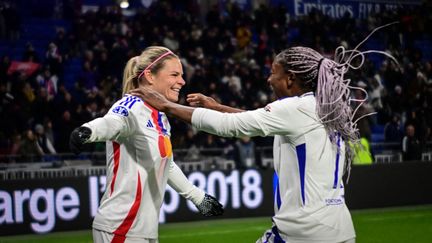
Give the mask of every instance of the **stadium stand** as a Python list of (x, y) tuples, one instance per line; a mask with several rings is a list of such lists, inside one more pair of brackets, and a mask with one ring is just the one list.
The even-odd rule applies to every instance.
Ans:
[[(201, 92), (228, 104), (247, 109), (258, 108), (272, 100), (272, 92), (265, 84), (273, 54), (289, 46), (300, 44), (315, 48), (330, 55), (337, 46), (358, 43), (376, 26), (396, 20), (401, 23), (383, 30), (367, 41), (363, 48), (386, 50), (399, 60), (399, 66), (380, 56), (368, 55), (363, 71), (349, 73), (352, 79), (363, 83), (373, 100), (364, 105), (370, 110), (377, 112), (376, 116), (367, 119), (364, 136), (369, 138), (376, 162), (401, 162), (401, 141), (386, 141), (384, 134), (385, 126), (394, 114), (401, 115), (401, 128), (412, 123), (416, 128), (416, 135), (422, 144), (422, 160), (431, 160), (432, 88), (432, 44), (431, 33), (427, 28), (431, 25), (430, 4), (416, 5), (378, 13), (366, 19), (331, 18), (316, 10), (300, 18), (288, 17), (284, 6), (274, 5), (263, 5), (252, 10), (243, 10), (234, 3), (206, 8), (207, 12), (194, 1), (177, 2), (169, 1), (156, 1), (148, 8), (141, 8), (132, 15), (123, 15), (121, 9), (111, 1), (68, 1), (10, 1), (0, 0), (0, 16), (7, 22), (13, 21), (13, 25), (7, 26), (0, 39), (0, 85), (1, 104), (0, 115), (7, 118), (1, 120), (0, 141), (1, 162), (5, 165), (35, 161), (45, 162), (61, 160), (64, 167), (71, 158), (68, 147), (68, 137), (73, 128), (95, 117), (102, 116), (121, 93), (122, 68), (128, 57), (138, 54), (145, 46), (177, 43), (179, 47), (175, 51), (182, 57), (188, 83), (182, 91), (181, 103), (185, 103), (184, 95), (191, 92)], [(210, 157), (221, 156), (225, 158), (218, 167), (227, 169), (235, 166), (233, 147), (235, 140), (216, 137), (210, 139), (201, 132), (187, 138), (188, 127), (173, 118), (173, 147), (186, 150), (195, 145), (203, 154), (208, 153)], [(32, 146), (38, 138), (28, 134), (38, 124), (43, 124), (47, 136), (55, 147), (56, 156)], [(211, 168), (211, 164), (204, 160), (185, 162), (184, 169), (201, 170)], [(258, 147), (271, 146), (271, 140), (257, 138), (253, 140)], [(13, 64), (30, 63), (38, 64), (34, 69), (18, 69)], [(104, 152), (104, 144), (89, 147), (88, 152)], [(239, 39), (237, 34), (240, 29), (251, 34), (247, 39)], [(44, 70), (50, 70), (51, 76), (37, 80), (38, 75), (43, 75)], [(269, 161), (262, 155), (260, 166), (269, 167)], [(151, 20), (152, 28), (143, 28), (142, 23)], [(173, 32), (173, 39), (167, 40), (167, 32)], [(212, 148), (221, 151), (212, 155)], [(103, 164), (103, 159), (91, 164)], [(98, 6), (90, 8), (85, 3)], [(325, 21), (327, 25), (318, 24)], [(54, 168), (50, 173), (56, 173)]]

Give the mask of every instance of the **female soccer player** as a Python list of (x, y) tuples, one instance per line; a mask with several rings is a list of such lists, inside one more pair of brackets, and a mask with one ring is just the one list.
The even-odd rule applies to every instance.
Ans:
[(83, 125), (72, 132), (70, 140), (71, 150), (77, 153), (81, 152), (84, 143), (107, 141), (107, 189), (101, 200), (99, 208), (93, 223), (93, 242), (158, 242), (158, 219), (167, 183), (183, 196), (193, 202), (202, 214), (208, 216), (219, 215), (223, 213), (222, 205), (214, 198), (191, 184), (174, 162), (170, 139), (170, 126), (166, 115), (137, 97), (126, 94), (130, 90), (141, 86), (150, 88), (172, 102), (177, 102), (180, 89), (185, 83), (182, 77), (183, 72), (179, 57), (165, 47), (152, 46), (145, 49), (140, 56), (131, 58), (125, 67), (123, 80), (123, 91), (124, 97), (115, 103), (104, 117), (95, 119)]
[[(336, 49), (334, 60), (326, 58), (316, 51), (306, 47), (292, 47), (283, 51), (276, 56), (272, 65), (271, 74), (267, 81), (272, 88), (278, 100), (273, 102), (262, 108), (250, 111), (245, 111), (219, 104), (210, 98), (199, 94), (188, 95), (188, 101), (191, 105), (207, 107), (211, 109), (183, 106), (169, 101), (159, 94), (147, 88), (134, 89), (131, 93), (141, 98), (158, 109), (192, 124), (197, 129), (217, 135), (229, 137), (258, 136), (274, 136), (274, 166), (278, 181), (275, 194), (275, 214), (272, 219), (274, 225), (256, 242), (293, 242), (350, 243), (355, 242), (355, 232), (350, 214), (344, 200), (343, 171), (350, 168), (351, 155), (345, 144), (358, 142), (359, 134), (353, 117), (357, 109), (350, 106), (351, 101), (363, 102), (351, 98), (350, 89), (364, 90), (350, 86), (350, 80), (343, 77), (350, 68), (358, 69), (364, 61), (364, 54), (373, 51), (361, 52), (357, 51), (357, 47), (353, 50), (347, 51), (342, 47)], [(356, 66), (351, 63), (354, 58), (360, 58), (360, 64)]]

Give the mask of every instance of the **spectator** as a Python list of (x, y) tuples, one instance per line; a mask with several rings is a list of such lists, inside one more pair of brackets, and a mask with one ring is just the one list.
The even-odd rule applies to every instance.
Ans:
[(56, 144), (55, 143), (53, 127), (52, 121), (47, 117), (44, 121), (43, 125), (45, 133), (45, 135), (52, 145)]
[(57, 151), (61, 153), (65, 153), (70, 152), (69, 147), (69, 138), (70, 134), (77, 125), (77, 123), (72, 120), (72, 118), (71, 114), (69, 110), (65, 110), (62, 115), (61, 120), (59, 120), (57, 130), (57, 135), (56, 137), (58, 141), (56, 144)]
[(97, 89), (97, 76), (96, 69), (93, 67), (92, 66), (90, 61), (85, 61), (83, 65), (83, 69), (80, 75), (79, 74), (80, 83), (81, 81), (83, 87), (85, 88), (86, 92), (90, 92), (95, 89)]
[(384, 132), (385, 142), (392, 142), (399, 143), (401, 142), (403, 137), (403, 133), (401, 124), (400, 115), (398, 114), (394, 114), (391, 121), (390, 121), (386, 124), (384, 128)]
[[(184, 2), (154, 1), (150, 9), (138, 11), (135, 16), (123, 17), (117, 7), (102, 7), (100, 11), (81, 13), (81, 1), (63, 1), (63, 10), (67, 28), (59, 27), (55, 37), (42, 40), (52, 44), (46, 54), (46, 64), (51, 67), (51, 73), (57, 75), (59, 90), (64, 79), (67, 90), (77, 104), (87, 104), (91, 98), (98, 100), (97, 113), (102, 115), (119, 96), (122, 65), (141, 47), (154, 43), (164, 43), (164, 33), (172, 32), (173, 49), (178, 43), (178, 51), (189, 65), (184, 71), (191, 91), (205, 93), (220, 98), (223, 103), (236, 104), (241, 99), (246, 98), (242, 108), (255, 109), (271, 100), (271, 91), (268, 86), (257, 86), (258, 81), (264, 79), (270, 71), (273, 53), (288, 45), (302, 44), (316, 47), (330, 54), (334, 46), (356, 42), (368, 28), (373, 28), (379, 23), (402, 19), (402, 24), (393, 26), (389, 31), (373, 41), (383, 46), (388, 46), (388, 52), (397, 57), (400, 65), (388, 61), (371, 63), (367, 56), (362, 70), (355, 71), (356, 80), (364, 80), (370, 88), (370, 103), (378, 114), (376, 122), (381, 126), (391, 121), (393, 113), (401, 114), (401, 124), (407, 123), (415, 110), (417, 120), (408, 122), (416, 126), (419, 139), (430, 140), (430, 112), (417, 110), (418, 102), (412, 102), (424, 91), (429, 89), (425, 85), (432, 83), (431, 58), (427, 46), (432, 41), (425, 28), (430, 21), (427, 10), (429, 6), (422, 5), (400, 10), (383, 11), (366, 19), (354, 19), (347, 16), (335, 19), (316, 11), (298, 18), (288, 17), (283, 6), (261, 5), (257, 11), (241, 11), (233, 3), (228, 7), (214, 4), (203, 18), (185, 11)], [(6, 121), (22, 133), (35, 119), (42, 123), (45, 116), (54, 121), (62, 117), (64, 109), (58, 105), (54, 112), (50, 109), (37, 110), (19, 94), (23, 83), (28, 83), (27, 93), (31, 99), (32, 88), (39, 93), (33, 77), (18, 77), (8, 72), (11, 62), (9, 57), (10, 51), (26, 49), (26, 39), (11, 43), (14, 48), (0, 54), (4, 59), (0, 65), (0, 81), (12, 100), (8, 100), (7, 113), (11, 119)], [(5, 21), (18, 20), (4, 27), (10, 37), (10, 29), (21, 30), (21, 20), (14, 1), (0, 1), (3, 8), (0, 15)], [(89, 98), (89, 90), (83, 88), (87, 82), (76, 84), (81, 76), (80, 70), (72, 69), (85, 61), (90, 61), (90, 68), (94, 74), (89, 85), (104, 91)], [(225, 84), (219, 81), (229, 72), (236, 76)], [(152, 28), (146, 28), (141, 21), (160, 20), (152, 22)], [(182, 127), (173, 122), (173, 131), (187, 131)], [(73, 120), (77, 119), (75, 108), (69, 109)], [(255, 61), (261, 68), (254, 70), (254, 65), (244, 59)], [(426, 47), (414, 45), (417, 40), (427, 43)], [(8, 150), (7, 143), (0, 143), (2, 152)], [(170, 13), (165, 20), (160, 13)], [(316, 27), (325, 20), (326, 27)], [(45, 17), (52, 16), (52, 8), (49, 14), (40, 14)], [(186, 132), (179, 132), (178, 137), (184, 137)], [(24, 60), (34, 59), (31, 53)], [(54, 123), (54, 132), (61, 128)], [(4, 135), (11, 141), (12, 133)], [(37, 52), (38, 42), (32, 41)], [(270, 97), (265, 101), (260, 101), (260, 97)], [(94, 59), (89, 56), (89, 51), (94, 53)], [(351, 29), (356, 29), (356, 34), (351, 34)], [(431, 107), (429, 100), (426, 107)], [(432, 97), (426, 93), (425, 98)], [(71, 59), (78, 62), (67, 62)], [(63, 77), (62, 69), (66, 71)], [(250, 71), (255, 77), (251, 78)]]
[(168, 31), (166, 34), (165, 38), (164, 36), (163, 42), (164, 46), (165, 46), (175, 52), (177, 52), (179, 47), (179, 43), (175, 37), (173, 31)]
[(253, 140), (249, 137), (245, 136), (240, 138), (235, 142), (236, 165), (238, 169), (242, 169), (251, 168), (256, 166), (255, 157), (255, 144)]
[(52, 74), (49, 68), (50, 67), (45, 68), (42, 74), (39, 74), (36, 78), (36, 80), (41, 88), (43, 86), (46, 91), (48, 96), (48, 100), (52, 100), (56, 95), (58, 91), (58, 76), (54, 74)]
[(47, 50), (45, 55), (47, 64), (49, 65), (50, 69), (53, 74), (62, 75), (63, 73), (63, 57), (60, 52), (57, 46), (54, 42), (51, 42), (48, 46), (48, 50)]
[(31, 43), (27, 43), (26, 45), (26, 49), (23, 55), (23, 61), (26, 62), (33, 62), (38, 63), (40, 61), (37, 53), (34, 47)]
[(38, 145), (41, 149), (44, 155), (45, 154), (56, 154), (56, 150), (55, 150), (54, 146), (48, 138), (46, 134), (45, 135), (45, 130), (42, 124), (36, 124), (35, 129), (36, 140)]
[(20, 134), (14, 134), (12, 138), (12, 143), (10, 151), (11, 156), (12, 155), (18, 155), (22, 144), (22, 135)]
[(40, 161), (41, 157), (44, 153), (41, 147), (39, 146), (35, 135), (31, 129), (27, 129), (24, 133), (24, 135), (21, 143), (19, 147), (19, 151), (18, 154), (22, 155), (21, 160), (27, 162)]
[(403, 139), (402, 143), (402, 147), (403, 157), (404, 161), (417, 161), (421, 160), (421, 146), (420, 142), (415, 133), (415, 128), (413, 125), (409, 124), (406, 128), (406, 134)]

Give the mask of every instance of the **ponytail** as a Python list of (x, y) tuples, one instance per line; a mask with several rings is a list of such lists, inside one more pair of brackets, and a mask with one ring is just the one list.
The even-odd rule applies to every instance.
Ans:
[(122, 96), (123, 96), (128, 92), (131, 90), (139, 87), (139, 83), (137, 75), (137, 65), (139, 57), (140, 56), (135, 56), (128, 61), (125, 67), (123, 75), (123, 83)]

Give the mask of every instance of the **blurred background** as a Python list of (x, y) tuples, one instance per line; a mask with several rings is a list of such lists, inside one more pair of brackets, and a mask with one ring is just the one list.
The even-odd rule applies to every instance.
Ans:
[[(188, 0), (181, 1), (147, 0), (0, 0), (0, 236), (90, 229), (92, 219), (105, 186), (105, 143), (90, 145), (80, 157), (70, 153), (68, 145), (69, 135), (74, 128), (105, 113), (121, 95), (122, 72), (127, 60), (151, 45), (164, 45), (181, 57), (187, 83), (181, 91), (180, 103), (185, 104), (186, 93), (201, 92), (225, 104), (245, 109), (259, 109), (275, 99), (266, 82), (274, 55), (285, 48), (298, 45), (312, 47), (332, 59), (336, 47), (354, 48), (376, 27), (395, 21), (400, 22), (376, 32), (358, 50), (383, 50), (394, 56), (399, 64), (377, 54), (368, 55), (362, 68), (348, 73), (354, 84), (368, 91), (368, 100), (359, 108), (358, 117), (371, 112), (377, 113), (361, 120), (358, 125), (364, 149), (354, 148), (357, 152), (346, 192), (347, 205), (352, 209), (359, 209), (427, 205), (432, 204), (432, 28), (431, 1), (409, 0)], [(224, 219), (266, 216), (269, 221), (272, 214), (272, 138), (223, 138), (200, 132), (176, 119), (170, 119), (175, 161), (195, 184), (217, 195), (227, 208)], [(204, 220), (168, 187), (160, 223), (170, 222)], [(427, 229), (430, 238), (432, 224), (420, 224)], [(363, 98), (363, 94), (354, 92), (354, 98)], [(432, 215), (428, 206), (425, 215)]]

